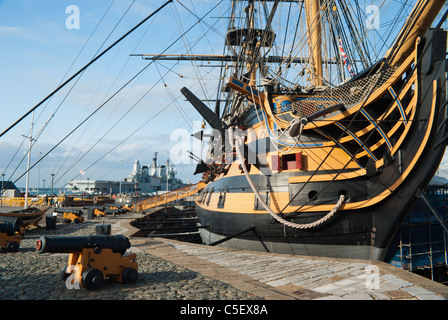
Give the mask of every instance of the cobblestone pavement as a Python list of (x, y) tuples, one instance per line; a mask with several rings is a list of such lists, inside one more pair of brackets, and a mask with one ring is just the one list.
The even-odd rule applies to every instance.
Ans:
[(107, 281), (103, 287), (95, 291), (89, 291), (85, 289), (68, 289), (61, 277), (61, 272), (67, 263), (68, 254), (45, 253), (41, 254), (36, 252), (35, 245), (41, 235), (55, 236), (60, 235), (74, 236), (95, 234), (95, 225), (100, 223), (87, 221), (77, 225), (58, 224), (56, 230), (46, 230), (42, 228), (27, 231), (20, 244), (20, 252), (0, 252), (0, 300), (85, 300), (89, 299), (98, 300), (224, 300), (229, 299), (244, 300), (261, 299), (253, 294), (235, 288), (228, 284), (209, 278), (180, 266), (159, 258), (140, 250), (136, 250), (138, 266), (138, 281), (134, 284), (125, 284), (111, 281)]

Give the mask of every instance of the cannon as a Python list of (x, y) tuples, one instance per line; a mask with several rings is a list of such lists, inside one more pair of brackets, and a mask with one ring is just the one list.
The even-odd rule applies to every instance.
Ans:
[(127, 253), (127, 249), (130, 248), (130, 243), (127, 237), (120, 235), (93, 235), (91, 236), (51, 237), (43, 236), (36, 242), (36, 248), (38, 253), (69, 253), (67, 266), (62, 271), (62, 277), (68, 287), (72, 288), (78, 286), (91, 290), (99, 289), (104, 283), (105, 279), (113, 279), (119, 282), (126, 283), (133, 283), (137, 281), (138, 275), (138, 266), (135, 253)]
[(19, 250), (20, 244), (23, 234), (20, 224), (15, 222), (0, 222), (0, 246), (2, 250), (10, 252), (16, 252)]
[(63, 221), (67, 223), (69, 223), (73, 221), (76, 224), (80, 223), (84, 221), (84, 219), (82, 216), (82, 212), (81, 210), (78, 212), (64, 212), (62, 216)]
[(106, 213), (101, 209), (94, 209), (93, 214), (94, 216), (98, 216), (105, 217), (106, 215)]
[(85, 212), (87, 212), (87, 217), (88, 219), (92, 219), (95, 217), (104, 217), (107, 215), (113, 215), (113, 216), (126, 213), (129, 209), (124, 208), (120, 206), (105, 204), (106, 205), (98, 206), (92, 206), (84, 207)]
[(12, 235), (20, 231), (20, 227), (18, 224), (11, 222), (0, 222), (0, 231), (1, 233), (5, 233), (9, 235)]
[(102, 206), (86, 206), (88, 207), (83, 207), (83, 212), (86, 213), (88, 221), (89, 220), (91, 220), (95, 218), (96, 217), (102, 217), (106, 216), (106, 213), (102, 211), (104, 207)]
[(17, 224), (15, 225), (21, 226), (23, 225), (23, 221), (22, 218), (18, 217), (2, 216), (0, 216), (0, 223), (4, 222), (5, 223), (9, 222), (12, 223)]
[(105, 210), (106, 214), (110, 214), (114, 215), (127, 213), (129, 211), (133, 211), (128, 207), (127, 207), (120, 205), (105, 204)]
[(66, 207), (64, 208), (56, 208), (54, 211), (58, 213), (62, 213), (62, 221), (66, 223), (70, 223), (73, 222), (76, 224), (80, 223), (84, 221), (84, 217), (82, 216), (84, 212), (80, 209), (77, 207)]

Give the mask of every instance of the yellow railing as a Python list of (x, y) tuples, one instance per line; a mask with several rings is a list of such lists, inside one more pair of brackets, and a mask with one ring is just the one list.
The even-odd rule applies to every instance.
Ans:
[[(3, 197), (1, 204), (3, 206), (12, 206), (17, 207), (24, 206), (25, 204), (25, 198), (23, 197)], [(28, 206), (32, 207), (37, 206), (42, 206), (47, 204), (44, 202), (44, 198), (41, 197), (37, 198), (29, 197), (28, 200)], [(54, 197), (54, 202), (63, 200), (63, 198), (58, 198)], [(48, 199), (48, 205), (50, 202), (50, 196)]]
[(176, 190), (170, 191), (164, 194), (155, 196), (135, 203), (134, 207), (138, 213), (139, 212), (161, 205), (174, 201), (193, 195), (197, 193), (206, 186), (204, 182), (199, 182), (199, 183), (182, 188)]

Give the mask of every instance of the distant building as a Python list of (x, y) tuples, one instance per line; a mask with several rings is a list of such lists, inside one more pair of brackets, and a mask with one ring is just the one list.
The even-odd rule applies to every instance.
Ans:
[(20, 190), (16, 187), (14, 183), (10, 181), (0, 181), (0, 192), (4, 198), (9, 197), (19, 197), (22, 195), (21, 194)]
[(103, 194), (126, 194), (138, 192), (139, 193), (149, 193), (164, 192), (168, 190), (173, 190), (187, 186), (180, 179), (176, 178), (176, 172), (173, 165), (167, 160), (167, 165), (157, 165), (157, 153), (156, 151), (152, 164), (145, 166), (141, 166), (138, 160), (135, 161), (132, 172), (122, 181), (96, 180), (73, 180), (68, 183), (67, 187), (71, 192), (76, 193)]

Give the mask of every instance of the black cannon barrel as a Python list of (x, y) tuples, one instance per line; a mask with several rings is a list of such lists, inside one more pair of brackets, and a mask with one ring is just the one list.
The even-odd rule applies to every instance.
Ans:
[(2, 216), (0, 216), (0, 223), (3, 222), (8, 222), (16, 224), (20, 226), (23, 225), (23, 221), (22, 218), (18, 217)]
[(130, 243), (128, 238), (122, 235), (115, 235), (111, 236), (107, 235), (93, 235), (89, 236), (66, 236), (53, 237), (41, 236), (36, 244), (36, 248), (39, 253), (49, 252), (50, 253), (69, 253), (80, 252), (84, 248), (94, 248), (98, 247), (104, 249), (112, 249), (113, 252), (124, 254), (129, 247), (130, 249)]
[(78, 207), (63, 207), (61, 208), (55, 208), (54, 211), (58, 213), (73, 213), (77, 215), (82, 215), (84, 211)]
[(0, 222), (0, 233), (5, 233), (10, 236), (13, 235), (16, 231), (20, 231), (20, 227), (18, 224), (11, 222)]

